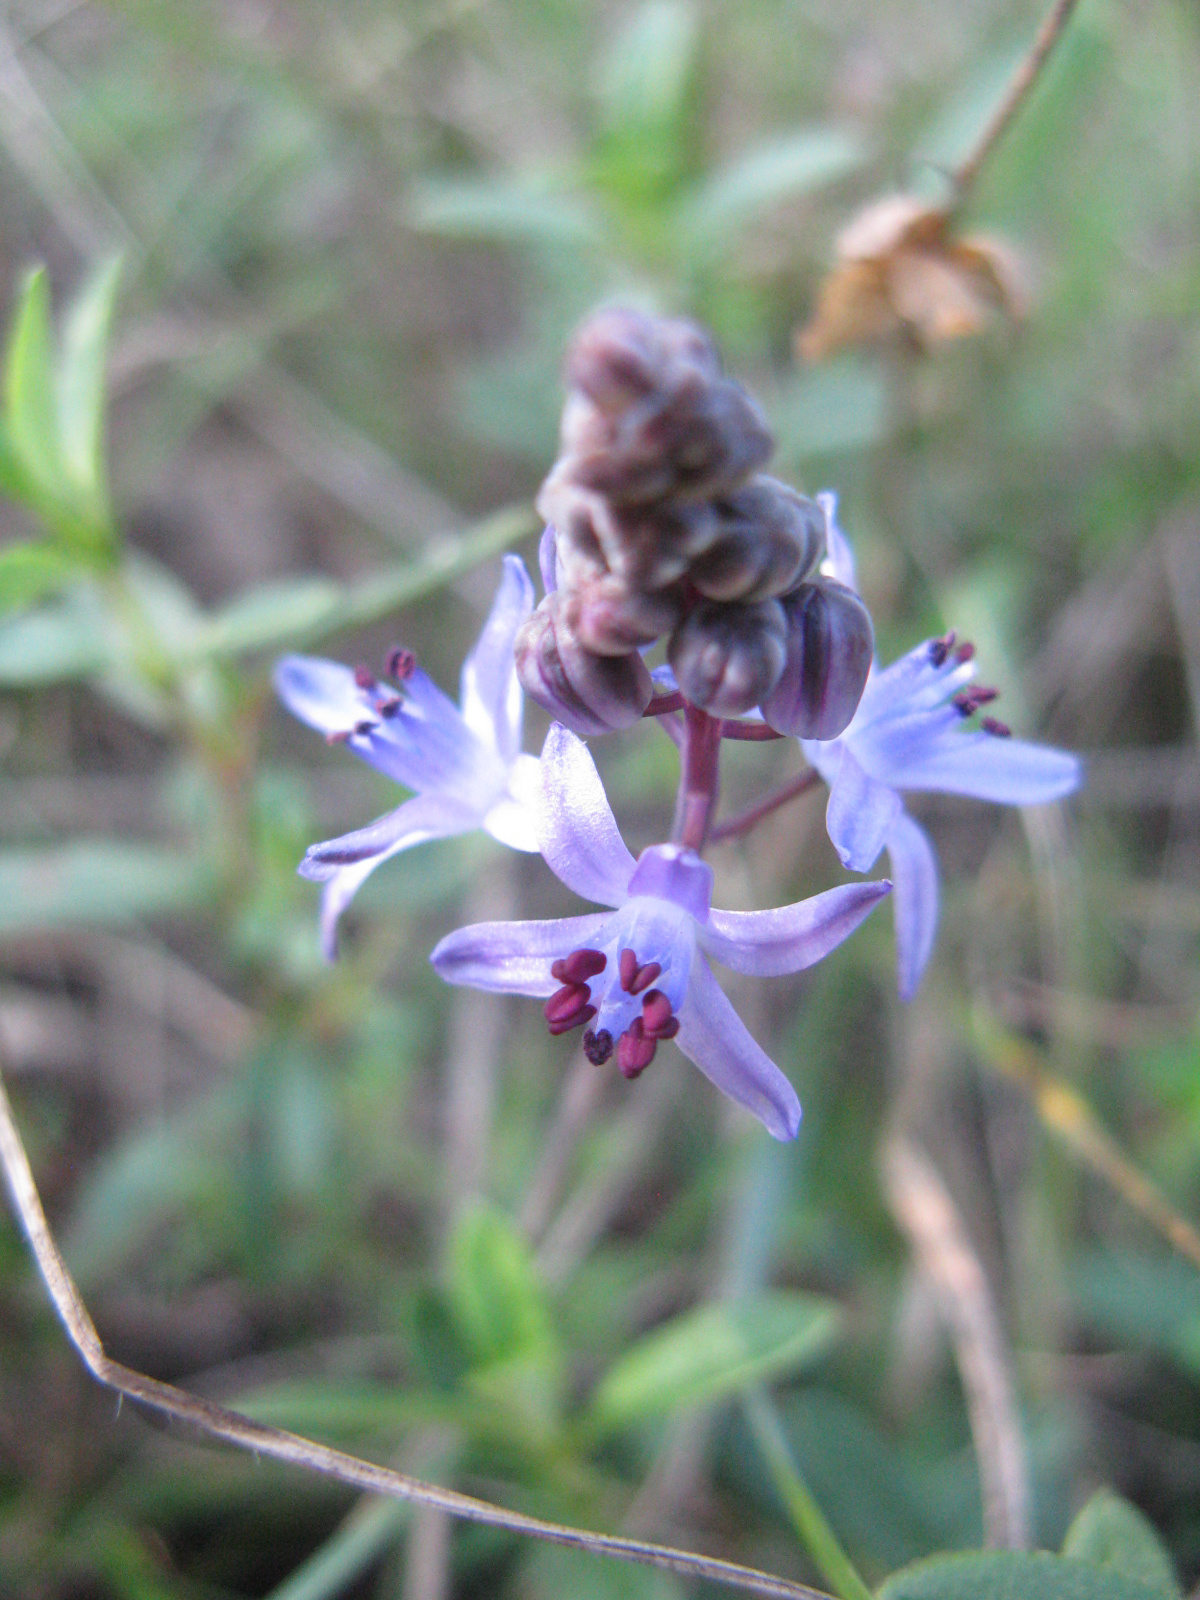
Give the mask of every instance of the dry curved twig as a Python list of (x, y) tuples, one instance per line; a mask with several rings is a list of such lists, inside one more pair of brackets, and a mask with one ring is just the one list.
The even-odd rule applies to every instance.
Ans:
[(41, 1277), (68, 1336), (92, 1376), (103, 1385), (163, 1415), (196, 1428), (202, 1434), (277, 1461), (307, 1469), (362, 1490), (446, 1512), (457, 1517), (592, 1553), (628, 1560), (782, 1600), (830, 1600), (807, 1586), (726, 1561), (630, 1538), (592, 1532), (546, 1521), (410, 1477), (288, 1432), (259, 1423), (219, 1405), (129, 1369), (107, 1357), (90, 1316), (50, 1232), (27, 1157), (4, 1087), (0, 1082), (0, 1161), (15, 1212), (28, 1238)]

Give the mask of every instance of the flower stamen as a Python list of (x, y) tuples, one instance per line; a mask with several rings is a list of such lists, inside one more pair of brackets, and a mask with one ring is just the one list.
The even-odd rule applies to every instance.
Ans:
[(551, 975), (563, 985), (581, 985), (604, 970), (607, 960), (603, 953), (594, 949), (584, 947), (574, 951), (566, 957), (554, 961), (551, 966)]
[(590, 1063), (597, 1066), (605, 1064), (613, 1055), (614, 1043), (611, 1033), (608, 1029), (593, 1030), (589, 1029), (584, 1032), (582, 1043), (583, 1052)]
[(930, 659), (935, 667), (942, 668), (955, 644), (956, 638), (956, 631), (951, 629), (944, 636), (931, 640), (929, 646)]

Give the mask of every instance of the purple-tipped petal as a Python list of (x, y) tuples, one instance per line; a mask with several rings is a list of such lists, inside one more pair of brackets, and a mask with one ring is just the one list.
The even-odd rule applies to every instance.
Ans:
[(902, 1000), (909, 1001), (915, 994), (933, 949), (938, 917), (938, 867), (932, 845), (924, 830), (902, 810), (890, 827), (886, 841), (894, 885), (893, 899), (899, 995)]
[(504, 555), (502, 575), (490, 611), (476, 643), (462, 667), (460, 704), (464, 721), (477, 738), (493, 746), (506, 764), (520, 751), (523, 699), (521, 687), (516, 675), (513, 649), (516, 632), (534, 607), (534, 588), (522, 560), (513, 554)]
[(841, 886), (788, 906), (753, 912), (711, 911), (709, 920), (698, 928), (699, 943), (708, 954), (736, 971), (759, 977), (775, 976), (800, 971), (822, 959), (854, 931), (892, 887), (886, 880)]
[(675, 1040), (681, 1050), (718, 1089), (756, 1116), (776, 1140), (791, 1140), (797, 1135), (802, 1111), (792, 1085), (751, 1036), (719, 986), (702, 954), (698, 952), (692, 964), (690, 980), (679, 1016), (681, 1028)]
[(443, 796), (419, 795), (364, 828), (310, 848), (298, 869), (302, 877), (324, 883), (320, 915), (320, 943), (326, 960), (334, 961), (337, 951), (337, 924), (342, 913), (366, 878), (385, 860), (422, 842), (474, 830), (481, 820), (473, 810)]
[(636, 862), (622, 840), (596, 768), (585, 743), (557, 722), (550, 727), (541, 758), (542, 781), (536, 819), (539, 845), (546, 862), (563, 883), (585, 899), (615, 907), (623, 901)]
[(338, 662), (300, 655), (288, 655), (277, 662), (272, 676), (277, 695), (291, 713), (306, 724), (325, 734), (342, 734), (368, 715), (368, 709), (352, 669)]
[(866, 872), (871, 869), (883, 847), (887, 831), (903, 808), (900, 797), (894, 790), (870, 777), (863, 769), (849, 745), (845, 743), (836, 776), (831, 786), (826, 817), (828, 834), (844, 866), (853, 871)]
[(1083, 772), (1079, 758), (1068, 752), (1020, 740), (998, 737), (983, 731), (968, 732), (948, 731), (931, 741), (913, 745), (904, 755), (892, 745), (888, 751), (892, 780), (903, 789), (951, 793), (1004, 804), (1031, 805), (1060, 800), (1078, 788)]
[(538, 921), (477, 923), (457, 930), (439, 942), (429, 959), (443, 980), (492, 992), (525, 994), (540, 997), (550, 996), (560, 985), (550, 972), (552, 962), (580, 948), (594, 948), (611, 915), (599, 913), (579, 917)]

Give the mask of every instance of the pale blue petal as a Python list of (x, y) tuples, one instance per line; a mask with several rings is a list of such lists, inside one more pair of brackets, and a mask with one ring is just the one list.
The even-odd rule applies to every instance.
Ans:
[(703, 955), (698, 952), (691, 966), (690, 980), (679, 1015), (680, 1030), (675, 1040), (681, 1050), (718, 1089), (758, 1118), (774, 1138), (781, 1140), (793, 1140), (799, 1128), (802, 1108), (789, 1080), (753, 1039), (718, 984)]
[(853, 871), (866, 872), (870, 870), (882, 849), (888, 828), (903, 806), (899, 795), (892, 789), (868, 776), (859, 763), (849, 745), (845, 745), (836, 777), (831, 787), (826, 816), (828, 834), (844, 866)]
[(712, 911), (707, 922), (698, 926), (698, 940), (705, 951), (734, 970), (763, 978), (801, 971), (819, 961), (853, 932), (892, 887), (887, 881), (847, 884), (785, 907), (751, 912)]
[(978, 731), (947, 731), (936, 739), (913, 747), (902, 757), (895, 751), (890, 764), (891, 780), (898, 787), (911, 790), (951, 793), (1004, 804), (1031, 805), (1058, 800), (1074, 792), (1082, 779), (1082, 764), (1076, 755), (1050, 747)]
[(538, 839), (544, 859), (560, 880), (583, 898), (615, 907), (623, 902), (636, 863), (621, 838), (593, 759), (582, 740), (556, 722), (549, 730), (541, 758), (542, 781), (537, 812)]
[(938, 918), (939, 889), (937, 860), (930, 840), (922, 828), (902, 810), (889, 830), (886, 842), (894, 885), (893, 897), (898, 984), (901, 1000), (913, 999), (933, 949)]
[(595, 948), (612, 914), (598, 913), (580, 917), (539, 921), (478, 923), (455, 931), (439, 942), (429, 958), (444, 981), (493, 992), (548, 996), (560, 986), (550, 971), (551, 963), (579, 948)]
[(354, 671), (342, 663), (300, 655), (289, 655), (280, 659), (274, 668), (273, 681), (277, 695), (290, 712), (300, 720), (324, 734), (342, 734), (374, 712), (356, 683)]
[(332, 961), (336, 956), (338, 919), (368, 876), (385, 860), (427, 840), (468, 832), (479, 826), (480, 818), (471, 809), (435, 795), (419, 795), (364, 828), (310, 848), (298, 871), (306, 878), (324, 883), (320, 915), (320, 939), (325, 959)]
[(532, 582), (520, 557), (510, 554), (503, 557), (502, 575), (486, 622), (462, 669), (460, 698), (464, 722), (477, 738), (495, 748), (502, 761), (509, 764), (520, 750), (523, 696), (516, 674), (513, 649), (516, 632), (533, 609), (535, 596)]

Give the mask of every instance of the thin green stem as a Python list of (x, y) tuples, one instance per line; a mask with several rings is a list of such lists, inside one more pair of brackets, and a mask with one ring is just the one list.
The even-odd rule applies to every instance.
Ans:
[(761, 1388), (752, 1388), (743, 1395), (743, 1405), (749, 1426), (763, 1457), (775, 1489), (797, 1534), (824, 1578), (841, 1600), (873, 1600), (871, 1592), (853, 1565), (799, 1473), (773, 1403)]

